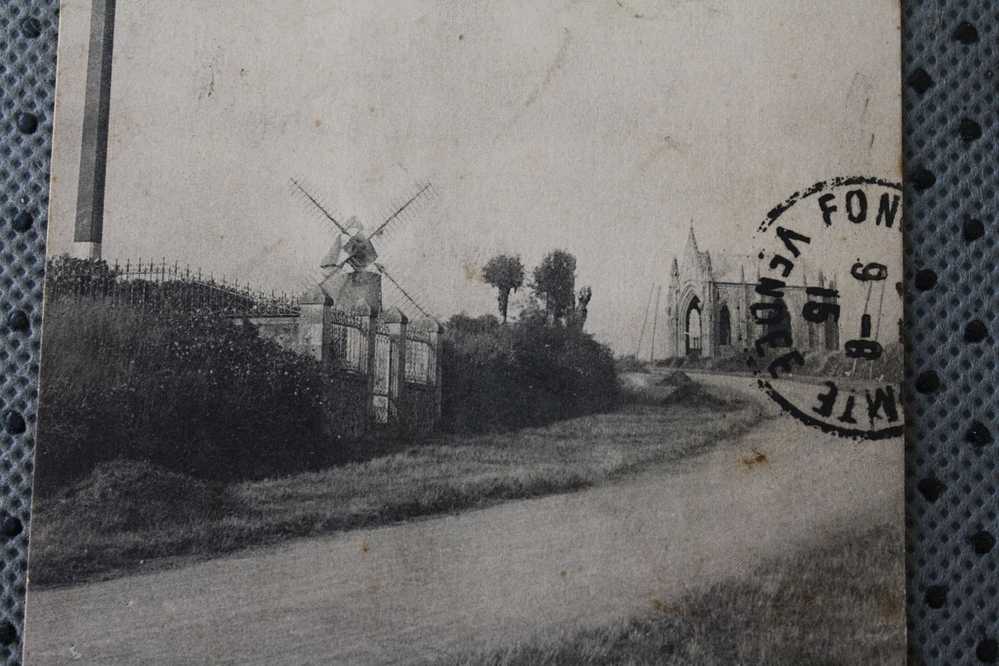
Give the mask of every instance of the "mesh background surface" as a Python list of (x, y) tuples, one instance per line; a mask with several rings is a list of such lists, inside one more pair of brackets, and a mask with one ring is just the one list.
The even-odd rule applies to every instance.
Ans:
[(996, 432), (999, 377), (996, 363), (997, 261), (995, 220), (997, 197), (996, 47), (999, 36), (999, 6), (990, 0), (904, 2), (903, 40), (905, 193), (908, 218), (906, 251), (907, 329), (909, 333), (907, 487), (909, 646), (913, 661), (933, 664), (996, 663), (999, 632), (997, 558)]
[[(906, 449), (910, 660), (926, 664), (996, 663), (999, 628), (996, 468), (997, 401), (996, 328), (996, 234), (994, 221), (997, 199), (996, 47), (999, 36), (999, 8), (989, 0), (903, 1), (904, 152), (906, 163), (906, 321), (910, 339), (907, 385), (909, 437)], [(44, 246), (55, 77), (58, 0), (0, 0), (0, 182), (0, 497), (0, 659), (18, 664), (23, 616), (38, 367)]]

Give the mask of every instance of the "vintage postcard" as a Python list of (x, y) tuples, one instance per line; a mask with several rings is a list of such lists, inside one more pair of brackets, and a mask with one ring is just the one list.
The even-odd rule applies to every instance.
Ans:
[(900, 73), (899, 3), (870, 1), (606, 0), (185, 1), (65, 0), (62, 6), (25, 646), (27, 664), (856, 664), (904, 662)]

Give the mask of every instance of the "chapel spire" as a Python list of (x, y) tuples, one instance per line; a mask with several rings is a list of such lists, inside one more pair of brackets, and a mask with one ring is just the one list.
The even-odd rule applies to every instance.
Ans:
[(691, 220), (689, 228), (687, 243), (689, 246), (693, 247), (694, 251), (698, 251), (697, 243), (694, 231), (693, 224), (693, 220)]

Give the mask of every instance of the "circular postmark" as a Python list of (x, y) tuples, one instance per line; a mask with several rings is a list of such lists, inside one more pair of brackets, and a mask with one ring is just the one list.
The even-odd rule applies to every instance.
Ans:
[(899, 382), (902, 374), (901, 316), (901, 254), (902, 200), (900, 184), (873, 177), (843, 177), (820, 182), (795, 193), (773, 208), (758, 227), (759, 248), (756, 279), (749, 300), (749, 320), (753, 332), (745, 355), (761, 389), (788, 414), (807, 425), (828, 433), (851, 438), (882, 439), (900, 436), (904, 430)]

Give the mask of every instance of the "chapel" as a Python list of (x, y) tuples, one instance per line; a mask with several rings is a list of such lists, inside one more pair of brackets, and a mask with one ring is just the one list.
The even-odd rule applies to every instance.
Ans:
[[(667, 356), (675, 358), (716, 358), (741, 354), (766, 332), (766, 324), (759, 324), (753, 318), (750, 306), (767, 298), (757, 293), (755, 288), (760, 275), (763, 260), (752, 254), (711, 253), (699, 250), (692, 225), (682, 255), (672, 260), (665, 305)], [(839, 348), (839, 322), (831, 318), (823, 323), (811, 323), (802, 316), (803, 307), (809, 298), (805, 290), (810, 286), (835, 289), (835, 278), (828, 282), (822, 271), (812, 272), (806, 264), (799, 262), (784, 289), (784, 298), (787, 308), (784, 325), (790, 328), (793, 347), (800, 351), (832, 351)], [(832, 303), (832, 296), (817, 299)]]

